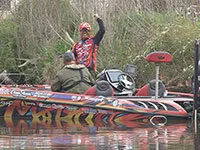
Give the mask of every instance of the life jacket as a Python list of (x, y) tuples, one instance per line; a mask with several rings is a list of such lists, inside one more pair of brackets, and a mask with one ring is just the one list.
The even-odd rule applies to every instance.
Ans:
[(94, 42), (94, 39), (93, 38), (89, 38), (85, 41), (81, 40), (74, 44), (73, 49), (72, 47), (72, 51), (75, 55), (76, 59), (76, 63), (79, 64), (84, 64), (87, 68), (92, 69), (95, 71), (96, 71), (96, 62), (97, 58), (98, 44), (97, 46)]
[[(87, 81), (84, 79), (83, 68), (82, 68), (80, 69), (79, 70), (79, 71), (81, 79), (75, 82), (71, 85), (65, 88), (62, 88), (61, 91), (64, 92), (69, 90), (76, 86), (80, 83), (82, 82), (87, 84), (91, 86), (95, 85), (91, 82)], [(72, 68), (67, 68), (70, 69), (74, 69)]]

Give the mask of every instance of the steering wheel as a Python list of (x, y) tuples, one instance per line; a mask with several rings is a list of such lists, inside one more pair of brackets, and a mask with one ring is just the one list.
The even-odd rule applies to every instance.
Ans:
[(119, 75), (118, 78), (119, 85), (120, 85), (124, 88), (128, 90), (132, 90), (134, 88), (135, 84), (135, 82), (132, 76), (126, 73), (123, 73)]

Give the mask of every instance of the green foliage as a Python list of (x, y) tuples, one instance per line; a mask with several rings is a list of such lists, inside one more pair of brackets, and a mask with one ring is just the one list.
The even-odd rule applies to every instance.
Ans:
[(9, 20), (0, 20), (0, 40), (1, 38), (0, 47), (0, 70), (2, 71), (4, 70), (11, 71), (15, 70), (16, 71), (15, 51), (16, 47), (15, 38), (14, 38), (16, 30), (16, 26)]
[[(24, 58), (32, 61), (19, 69), (21, 69), (24, 72), (31, 75), (28, 80), (28, 82), (36, 83), (40, 81), (45, 82), (47, 77), (55, 75), (55, 70), (57, 70), (57, 66), (54, 66), (54, 59), (58, 56), (64, 53), (66, 50), (71, 49), (72, 44), (70, 40), (68, 39), (67, 34), (74, 38), (73, 35), (76, 29), (75, 22), (79, 22), (76, 11), (71, 5), (69, 0), (64, 0), (44, 1), (38, 0), (29, 0), (25, 1), (21, 1), (21, 2), (13, 17), (13, 23), (18, 27), (15, 35), (16, 41), (16, 57), (19, 58), (17, 63), (21, 64), (25, 63)], [(48, 74), (44, 75), (44, 72)]]
[[(167, 82), (171, 83), (172, 81), (175, 85), (179, 82), (190, 80), (191, 75), (193, 70), (192, 70), (194, 54), (194, 43), (195, 39), (199, 39), (200, 38), (199, 31), (200, 33), (200, 28), (197, 26), (191, 23), (187, 18), (176, 16), (170, 15), (168, 19), (165, 19), (166, 21), (158, 22), (157, 23), (157, 29), (156, 38), (152, 39), (148, 44), (148, 51), (166, 51), (173, 55), (173, 62), (169, 64), (164, 64), (160, 71), (161, 71), (161, 75), (167, 77)], [(144, 68), (150, 73), (151, 71), (147, 69), (149, 68)], [(166, 22), (168, 20), (170, 20), (170, 22)]]
[[(132, 13), (127, 16), (122, 15), (117, 17), (115, 21), (117, 29), (113, 31), (114, 38), (110, 39), (105, 39), (110, 42), (112, 47), (103, 47), (103, 51), (101, 55), (107, 56), (106, 58), (104, 56), (103, 67), (109, 63), (118, 64), (120, 68), (124, 68), (126, 64), (134, 64), (138, 66), (138, 81), (141, 85), (146, 83), (155, 77), (155, 64), (153, 64), (146, 62), (145, 58), (150, 52), (155, 51), (164, 51), (168, 52), (173, 55), (173, 62), (169, 64), (161, 64), (160, 75), (166, 77), (165, 82), (168, 84), (176, 84), (183, 81), (189, 80), (192, 74), (194, 53), (194, 40), (199, 39), (199, 35), (200, 29), (198, 25), (194, 25), (189, 19), (184, 17), (171, 14), (151, 13), (144, 13)], [(105, 55), (109, 53), (110, 56)]]
[[(137, 79), (138, 87), (144, 84), (155, 77), (155, 64), (146, 62), (145, 58), (150, 52), (157, 51), (166, 51), (173, 55), (173, 62), (168, 64), (161, 64), (160, 72), (160, 76), (165, 77), (164, 80), (166, 84), (170, 85), (189, 80), (193, 72), (194, 44), (194, 40), (199, 38), (200, 34), (199, 22), (192, 22), (186, 17), (177, 15), (172, 12), (167, 12), (163, 7), (164, 13), (159, 10), (158, 13), (151, 11), (137, 11), (130, 6), (130, 9), (124, 8), (120, 5), (120, 10), (115, 8), (114, 11), (106, 12), (102, 17), (105, 24), (106, 30), (105, 36), (100, 44), (97, 62), (98, 64), (97, 68), (99, 72), (106, 67), (112, 66), (124, 69), (127, 63), (137, 65), (137, 70), (138, 74)], [(56, 73), (62, 66), (62, 54), (73, 46), (69, 36), (75, 41), (79, 40), (79, 34), (78, 27), (81, 22), (89, 22), (92, 26), (92, 34), (94, 35), (98, 30), (98, 26), (91, 13), (91, 10), (84, 10), (82, 4), (78, 10), (69, 0), (40, 1), (42, 0), (26, 0), (21, 2), (14, 15), (7, 19), (0, 21), (0, 58), (0, 70), (5, 69), (9, 71), (20, 71), (29, 75), (26, 80), (32, 83), (37, 83), (42, 82), (49, 83)]]

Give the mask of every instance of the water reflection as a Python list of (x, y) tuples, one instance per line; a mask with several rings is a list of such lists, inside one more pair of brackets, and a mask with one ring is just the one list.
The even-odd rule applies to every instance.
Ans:
[(5, 119), (0, 117), (1, 126), (0, 131), (0, 149), (71, 149), (75, 150), (79, 149), (84, 150), (98, 150), (104, 150), (108, 149), (115, 150), (161, 150), (194, 149), (195, 142), (190, 122), (177, 123), (167, 124), (166, 126), (158, 127), (153, 126), (146, 122), (128, 122), (124, 124), (117, 124), (113, 123), (105, 124), (103, 122), (99, 122), (92, 125), (79, 121), (75, 122), (69, 121), (68, 122), (60, 121), (53, 122), (45, 120), (36, 121), (32, 120), (14, 119), (9, 118)]

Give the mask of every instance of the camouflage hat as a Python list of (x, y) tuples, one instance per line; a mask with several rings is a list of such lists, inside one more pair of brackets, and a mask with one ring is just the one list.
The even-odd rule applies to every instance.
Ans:
[(69, 51), (68, 51), (66, 52), (65, 53), (63, 59), (63, 60), (67, 62), (71, 62), (71, 61), (75, 60), (75, 57), (73, 53)]

